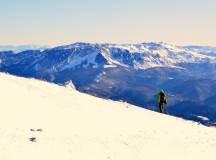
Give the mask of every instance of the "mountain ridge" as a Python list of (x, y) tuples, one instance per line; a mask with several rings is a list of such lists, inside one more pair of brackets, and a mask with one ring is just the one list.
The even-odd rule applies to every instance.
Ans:
[(71, 80), (77, 90), (107, 99), (120, 100), (126, 101), (132, 104), (147, 108), (152, 110), (157, 104), (153, 96), (162, 88), (166, 91), (170, 99), (167, 108), (170, 114), (197, 121), (197, 117), (205, 117), (209, 119), (209, 122), (200, 120), (198, 122), (208, 125), (216, 123), (216, 108), (212, 106), (214, 99), (214, 89), (216, 89), (216, 57), (187, 49), (164, 43), (154, 43), (126, 44), (122, 45), (116, 44), (108, 44), (76, 43), (68, 45), (60, 46), (43, 50), (30, 50), (15, 54), (8, 52), (0, 52), (0, 71), (24, 77), (31, 77), (40, 79), (59, 84), (64, 84)]

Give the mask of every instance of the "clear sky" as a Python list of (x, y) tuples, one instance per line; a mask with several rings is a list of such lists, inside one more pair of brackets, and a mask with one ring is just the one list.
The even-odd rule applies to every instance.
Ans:
[(174, 44), (183, 45), (199, 44), (200, 45), (212, 45), (216, 46), (216, 0), (0, 0), (0, 44), (33, 44), (54, 45), (67, 44), (79, 41), (86, 42), (98, 42), (129, 43), (148, 42), (153, 41), (157, 42), (161, 41)]

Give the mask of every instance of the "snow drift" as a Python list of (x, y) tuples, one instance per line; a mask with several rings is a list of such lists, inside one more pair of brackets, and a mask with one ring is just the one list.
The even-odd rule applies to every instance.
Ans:
[(0, 95), (1, 99), (0, 104), (0, 159), (5, 160), (107, 160), (141, 160), (145, 159), (188, 160), (215, 159), (216, 145), (216, 132), (215, 128), (210, 128), (188, 121), (164, 115), (133, 106), (126, 103), (105, 100), (81, 93), (73, 89), (37, 80), (31, 79), (20, 78), (0, 73)]

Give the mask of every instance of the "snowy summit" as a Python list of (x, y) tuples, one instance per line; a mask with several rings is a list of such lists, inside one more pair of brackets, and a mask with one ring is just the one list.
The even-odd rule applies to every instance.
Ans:
[(164, 115), (133, 106), (126, 103), (116, 102), (109, 100), (105, 100), (81, 93), (75, 90), (61, 86), (37, 80), (31, 79), (20, 78), (1, 73), (0, 78), (1, 97), (0, 128), (0, 158), (4, 160), (73, 160), (141, 160), (145, 159), (156, 160), (160, 159), (173, 160), (204, 160), (202, 159), (214, 160), (216, 151), (216, 132), (215, 128), (210, 128), (188, 121)]

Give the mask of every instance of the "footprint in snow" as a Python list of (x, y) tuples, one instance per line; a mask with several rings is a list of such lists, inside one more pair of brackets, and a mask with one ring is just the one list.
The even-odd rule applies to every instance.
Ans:
[[(30, 131), (35, 133), (36, 132), (42, 132), (44, 130), (40, 129), (30, 129)], [(29, 140), (31, 142), (37, 142), (37, 138), (35, 137), (30, 137)]]

